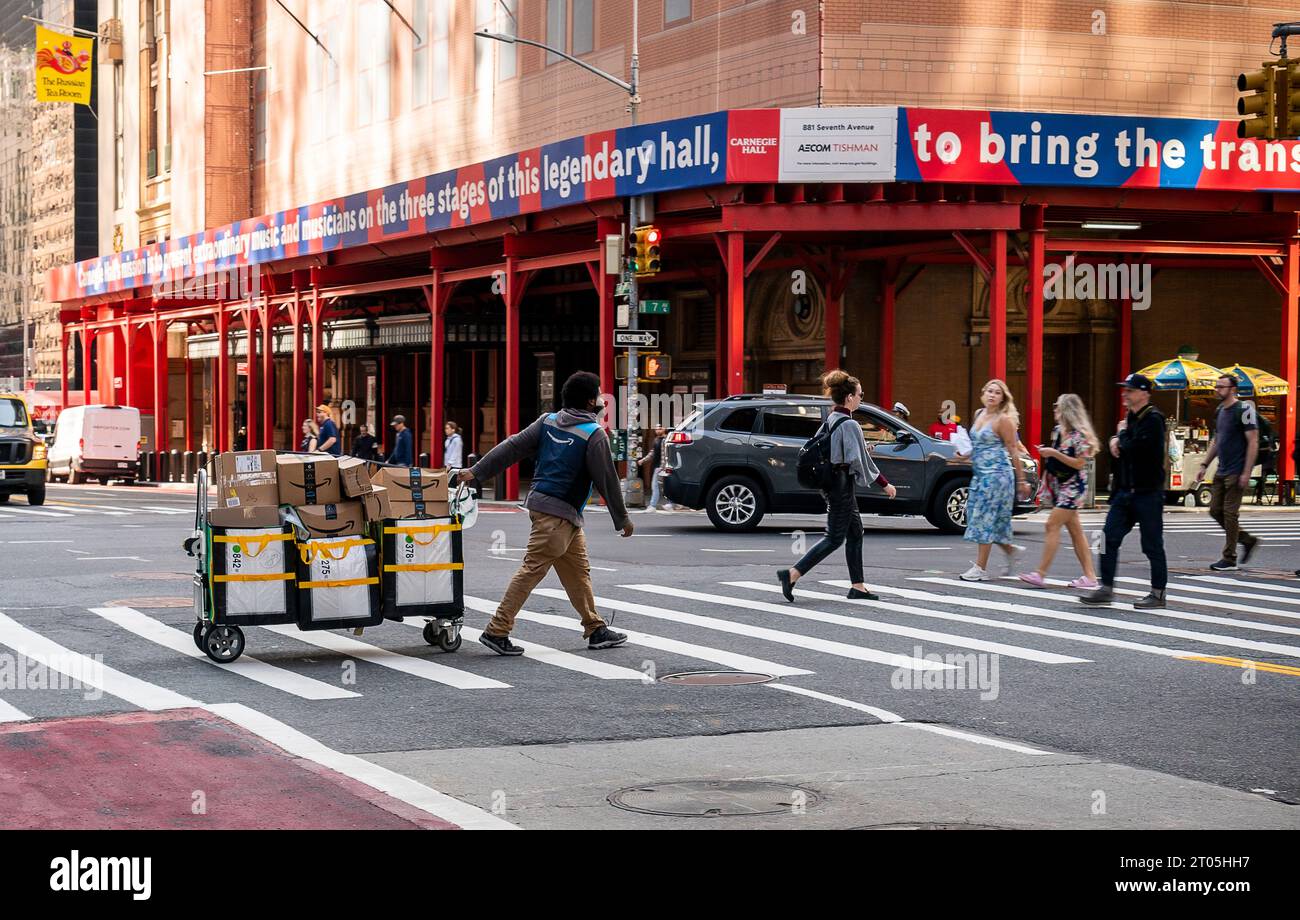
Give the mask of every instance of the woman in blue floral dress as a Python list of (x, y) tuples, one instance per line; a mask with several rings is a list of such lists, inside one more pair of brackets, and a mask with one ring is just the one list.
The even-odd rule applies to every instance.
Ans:
[(1017, 452), (1017, 432), (1019, 417), (1008, 387), (1003, 381), (995, 379), (987, 382), (980, 397), (984, 407), (975, 417), (971, 431), (973, 475), (966, 506), (967, 524), (964, 539), (978, 545), (977, 562), (960, 578), (967, 581), (982, 581), (990, 579), (987, 569), (992, 546), (998, 544), (1006, 555), (1006, 574), (1010, 575), (1014, 564), (1015, 548), (1012, 544), (1012, 515), (1017, 492), (1028, 499), (1028, 486), (1018, 465), (1011, 461)]

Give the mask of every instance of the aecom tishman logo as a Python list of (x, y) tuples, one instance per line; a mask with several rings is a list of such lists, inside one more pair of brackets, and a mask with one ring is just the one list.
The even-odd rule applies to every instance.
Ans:
[(131, 891), (134, 900), (141, 901), (150, 899), (151, 893), (151, 857), (81, 857), (78, 850), (72, 850), (70, 857), (56, 857), (49, 866), (53, 870), (50, 881), (51, 890), (68, 892), (85, 891)]

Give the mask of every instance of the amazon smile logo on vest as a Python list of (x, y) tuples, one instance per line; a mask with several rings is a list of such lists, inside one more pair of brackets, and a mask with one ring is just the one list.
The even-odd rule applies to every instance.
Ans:
[(566, 446), (574, 443), (575, 439), (574, 438), (562, 439), (556, 437), (548, 431), (547, 434), (555, 443)]
[(57, 857), (51, 861), (50, 867), (53, 871), (50, 881), (51, 891), (130, 891), (134, 900), (141, 901), (150, 899), (151, 893), (151, 857), (81, 857), (78, 850), (72, 850), (69, 857)]

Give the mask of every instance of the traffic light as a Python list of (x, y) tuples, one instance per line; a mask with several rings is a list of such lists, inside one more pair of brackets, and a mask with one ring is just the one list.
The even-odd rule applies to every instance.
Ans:
[(658, 228), (651, 226), (637, 227), (633, 232), (633, 246), (632, 269), (637, 276), (643, 276), (652, 275), (659, 272), (661, 267), (660, 254), (660, 246), (662, 238), (662, 233)]
[(643, 376), (646, 380), (655, 381), (671, 380), (672, 372), (671, 356), (655, 354), (645, 356), (643, 368)]
[(1288, 62), (1278, 72), (1281, 85), (1278, 89), (1279, 108), (1278, 113), (1278, 137), (1288, 139), (1300, 138), (1300, 61)]
[(1266, 63), (1261, 71), (1239, 74), (1237, 81), (1237, 92), (1250, 94), (1237, 99), (1237, 111), (1240, 116), (1250, 116), (1239, 122), (1237, 132), (1238, 137), (1276, 139), (1278, 125), (1277, 110), (1279, 73), (1286, 73), (1270, 63)]

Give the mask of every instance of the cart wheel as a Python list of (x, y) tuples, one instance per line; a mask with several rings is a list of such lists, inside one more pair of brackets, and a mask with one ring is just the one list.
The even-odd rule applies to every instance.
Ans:
[(1206, 507), (1210, 505), (1212, 498), (1211, 488), (1207, 485), (1203, 485), (1195, 494), (1195, 500), (1198, 507)]
[(426, 642), (431, 645), (439, 644), (438, 633), (433, 622), (429, 621), (425, 625), (422, 632), (423, 637)]
[(207, 621), (201, 620), (196, 622), (193, 631), (193, 636), (196, 646), (202, 651), (204, 648), (203, 634), (205, 630), (210, 624)]
[(203, 649), (210, 659), (218, 663), (229, 663), (234, 661), (242, 654), (245, 644), (245, 636), (238, 626), (218, 625), (209, 627), (203, 634)]
[(448, 652), (456, 652), (461, 646), (463, 637), (458, 632), (453, 640), (448, 632), (441, 632), (438, 638), (438, 644), (443, 651)]

